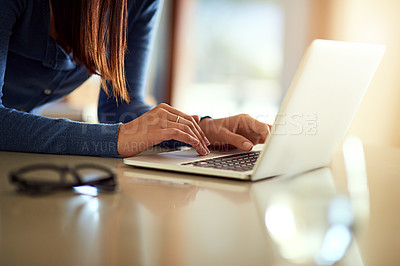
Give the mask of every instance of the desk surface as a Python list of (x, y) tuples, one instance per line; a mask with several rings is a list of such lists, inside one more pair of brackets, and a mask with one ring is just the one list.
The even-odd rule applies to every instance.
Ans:
[[(346, 182), (342, 157), (339, 152), (334, 158), (331, 167), (294, 177), (280, 177), (253, 183), (138, 169), (127, 167), (118, 159), (70, 156), (61, 156), (0, 152), (0, 265), (204, 265), (312, 265), (315, 252), (319, 250), (330, 226), (327, 220), (328, 205), (337, 194), (345, 192)], [(366, 147), (367, 170), (370, 193), (370, 219), (355, 226), (354, 237), (344, 257), (337, 265), (398, 265), (400, 261), (400, 218), (398, 206), (400, 195), (398, 191), (400, 183), (400, 149)], [(19, 167), (40, 162), (59, 164), (76, 164), (86, 162), (93, 162), (109, 166), (117, 171), (119, 187), (117, 193), (101, 194), (96, 197), (68, 191), (44, 196), (34, 197), (18, 194), (8, 182), (8, 172)], [(274, 217), (280, 218), (274, 223)]]

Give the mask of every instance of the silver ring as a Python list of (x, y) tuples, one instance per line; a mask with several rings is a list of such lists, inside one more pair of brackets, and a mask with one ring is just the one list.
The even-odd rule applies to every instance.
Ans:
[(176, 123), (179, 123), (180, 116), (178, 114), (177, 116)]

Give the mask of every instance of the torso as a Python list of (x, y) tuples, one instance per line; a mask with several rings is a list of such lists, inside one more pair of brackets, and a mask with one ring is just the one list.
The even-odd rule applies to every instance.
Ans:
[(85, 81), (89, 76), (86, 69), (83, 66), (75, 64), (71, 56), (58, 43), (54, 20), (48, 0), (29, 0), (24, 11), (18, 18), (18, 22), (14, 25), (12, 34), (10, 38), (4, 81), (2, 103), (6, 107), (29, 111), (36, 107), (58, 99), (68, 94)]

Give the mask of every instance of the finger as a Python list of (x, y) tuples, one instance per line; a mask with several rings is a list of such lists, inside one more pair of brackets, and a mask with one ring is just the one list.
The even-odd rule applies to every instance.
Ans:
[(161, 133), (162, 138), (160, 142), (173, 139), (190, 145), (201, 155), (207, 155), (209, 152), (206, 151), (201, 144), (201, 143), (197, 138), (190, 134), (183, 131), (178, 128), (174, 127), (170, 127), (172, 128), (167, 128), (162, 130)]
[(263, 128), (247, 136), (245, 134), (245, 136), (249, 139), (255, 144), (261, 144), (265, 143), (266, 140), (269, 135), (270, 133), (271, 135), (271, 126), (267, 124), (263, 124)]
[(193, 117), (182, 112), (166, 104), (160, 104), (160, 107), (166, 110), (175, 115), (177, 115), (170, 121), (176, 121), (178, 115), (193, 123), (197, 130), (200, 134), (206, 145), (206, 146), (210, 145), (210, 143), (206, 136), (200, 127), (198, 123), (197, 124)]
[(239, 149), (241, 149), (245, 151), (251, 151), (254, 145), (250, 140), (243, 136), (230, 131), (227, 129), (221, 131), (221, 134), (226, 141), (226, 144), (234, 146)]
[(206, 150), (208, 150), (207, 145), (208, 147), (209, 143), (204, 142), (204, 138), (191, 121), (189, 121), (186, 119), (182, 117), (177, 124), (176, 122), (176, 127), (184, 126), (188, 126), (191, 130), (197, 137), (202, 143), (204, 146)]
[(200, 117), (198, 115), (194, 115), (192, 116), (194, 120), (195, 120), (197, 124), (200, 122)]
[(189, 126), (199, 139), (207, 150), (208, 150), (207, 146), (211, 144), (210, 143), (199, 126), (198, 125), (193, 119), (193, 118), (189, 121), (184, 117), (179, 115), (179, 122), (178, 119), (178, 115), (172, 113), (167, 110), (163, 109), (163, 110), (167, 115), (167, 119), (169, 122), (173, 122), (177, 124), (177, 125), (173, 127), (177, 127), (181, 125)]
[(253, 136), (251, 139), (255, 144), (264, 143), (269, 135), (271, 130), (270, 125), (256, 121)]
[(198, 133), (196, 128), (194, 127), (192, 123), (183, 118), (181, 119), (180, 119), (179, 123), (168, 121), (167, 126), (169, 128), (177, 128), (181, 130), (186, 133), (190, 134), (193, 137), (197, 138), (202, 146), (202, 147), (207, 153), (207, 154), (211, 152), (209, 150), (203, 141), (200, 134)]
[(257, 144), (260, 143), (264, 143), (270, 131), (269, 125), (268, 125), (257, 120), (248, 115), (242, 115), (241, 119), (239, 119), (239, 126), (238, 124), (239, 130), (236, 132), (250, 139), (253, 143)]

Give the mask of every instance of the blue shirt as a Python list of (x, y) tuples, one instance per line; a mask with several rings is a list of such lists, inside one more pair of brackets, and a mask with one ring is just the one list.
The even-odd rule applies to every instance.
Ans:
[(44, 104), (54, 101), (68, 94), (84, 82), (89, 76), (87, 70), (81, 65), (76, 65), (71, 58), (49, 35), (50, 19), (49, 0), (0, 0), (0, 150), (11, 151), (100, 156), (111, 157), (118, 156), (117, 147), (117, 139), (120, 123), (129, 122), (151, 109), (144, 101), (144, 91), (155, 28), (161, 3), (157, 0), (128, 0), (128, 52), (125, 60), (128, 92), (131, 99), (131, 103), (122, 103), (116, 104), (115, 98), (110, 98), (102, 91), (100, 91), (98, 113), (100, 124), (91, 124), (75, 122), (64, 119), (52, 119), (28, 113), (33, 109)]

